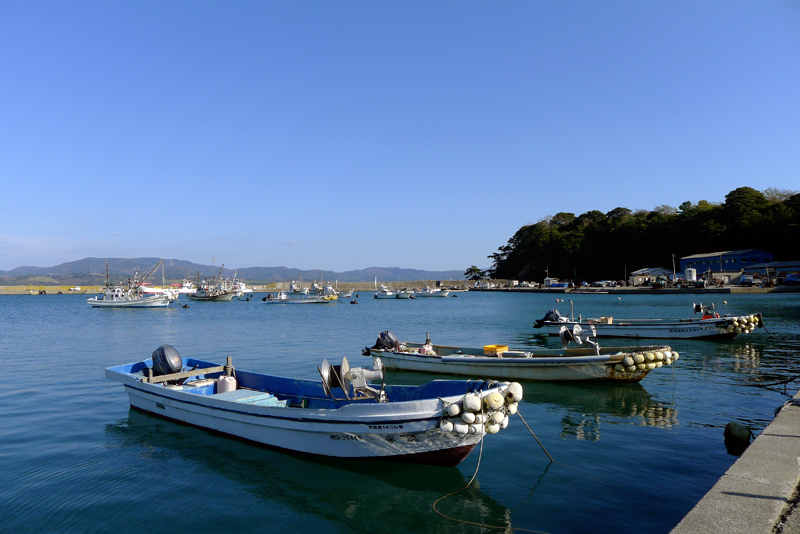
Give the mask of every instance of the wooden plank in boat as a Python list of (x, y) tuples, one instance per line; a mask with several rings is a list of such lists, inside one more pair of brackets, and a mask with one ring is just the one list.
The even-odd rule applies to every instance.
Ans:
[(145, 376), (143, 380), (144, 382), (157, 383), (186, 378), (207, 374), (219, 372), (223, 372), (225, 370), (225, 366), (217, 366), (215, 367), (203, 368), (182, 372), (165, 375), (151, 377)]

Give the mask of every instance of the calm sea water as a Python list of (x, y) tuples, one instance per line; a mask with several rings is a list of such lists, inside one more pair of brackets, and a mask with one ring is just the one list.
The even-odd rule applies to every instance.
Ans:
[[(373, 344), (379, 332), (390, 328), (403, 340), (424, 340), (427, 331), (434, 342), (480, 346), (493, 343), (525, 348), (558, 343), (536, 335), (530, 324), (552, 307), (568, 313), (570, 304), (542, 294), (459, 293), (458, 298), (385, 301), (363, 292), (358, 305), (266, 306), (259, 299), (221, 303), (190, 302), (190, 309), (113, 310), (88, 308), (81, 295), (0, 296), (0, 358), (5, 368), (0, 386), (0, 532), (284, 532), (477, 532), (482, 528), (438, 516), (431, 506), (438, 498), (464, 487), (481, 461), (474, 485), (438, 503), (442, 513), (469, 522), (547, 532), (669, 532), (736, 459), (723, 448), (723, 427), (731, 420), (743, 421), (759, 433), (798, 386), (754, 387), (795, 377), (800, 346), (800, 295), (726, 295), (715, 301), (721, 313), (762, 312), (772, 338), (763, 330), (725, 342), (699, 341), (670, 343), (683, 356), (672, 368), (656, 369), (638, 385), (523, 383), (526, 395), (519, 409), (555, 460), (552, 464), (518, 418), (454, 469), (375, 462), (322, 460), (270, 450), (130, 411), (121, 385), (104, 378), (104, 367), (143, 359), (164, 342), (174, 345), (183, 355), (222, 362), (229, 354), (238, 368), (313, 379), (323, 358), (336, 363), (345, 355), (352, 364), (370, 364), (359, 349)], [(622, 317), (684, 317), (698, 296), (573, 295), (576, 314)], [(427, 374), (391, 373), (388, 381), (414, 383), (432, 379)]]

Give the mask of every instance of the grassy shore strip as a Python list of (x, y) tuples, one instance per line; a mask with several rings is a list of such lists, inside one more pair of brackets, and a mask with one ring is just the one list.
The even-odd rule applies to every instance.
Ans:
[[(671, 532), (671, 534), (766, 534), (778, 532), (800, 532), (800, 512), (797, 508), (800, 474), (800, 392), (792, 400), (799, 405), (786, 404), (743, 454)], [(720, 447), (723, 439), (723, 432), (720, 428)]]

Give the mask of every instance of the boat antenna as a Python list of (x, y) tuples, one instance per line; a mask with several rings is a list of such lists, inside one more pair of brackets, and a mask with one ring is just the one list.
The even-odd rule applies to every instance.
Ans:
[(109, 276), (108, 263), (106, 258), (105, 262), (106, 278), (106, 289), (110, 288), (109, 287)]

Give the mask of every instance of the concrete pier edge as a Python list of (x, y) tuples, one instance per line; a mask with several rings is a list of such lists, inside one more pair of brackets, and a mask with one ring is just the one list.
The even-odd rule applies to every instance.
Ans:
[[(721, 534), (800, 533), (800, 512), (797, 508), (798, 486), (800, 479), (800, 391), (793, 398), (783, 406), (773, 420), (750, 445), (740, 457), (671, 532), (671, 534)], [(724, 438), (720, 431), (720, 442)]]

